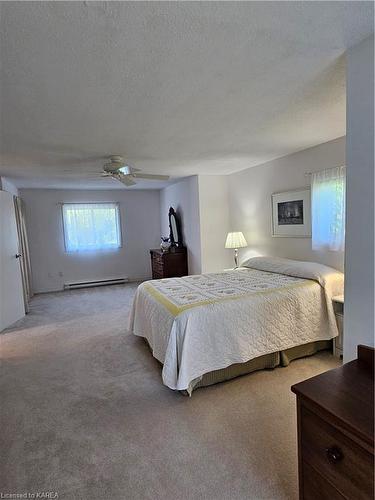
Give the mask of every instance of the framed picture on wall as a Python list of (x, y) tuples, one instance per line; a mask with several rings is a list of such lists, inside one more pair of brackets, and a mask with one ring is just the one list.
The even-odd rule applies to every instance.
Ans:
[(280, 193), (274, 193), (272, 196), (272, 220), (273, 230), (272, 235), (276, 237), (311, 237), (311, 200), (310, 189), (301, 189), (298, 190)]

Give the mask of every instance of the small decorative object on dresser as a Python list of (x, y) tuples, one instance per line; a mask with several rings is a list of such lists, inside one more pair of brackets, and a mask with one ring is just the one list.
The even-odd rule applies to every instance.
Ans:
[(337, 357), (343, 358), (343, 337), (344, 333), (343, 329), (344, 311), (344, 295), (339, 295), (341, 296), (336, 296), (332, 298), (333, 308), (334, 308), (339, 335), (333, 340), (333, 354)]
[(161, 242), (160, 247), (163, 252), (168, 252), (171, 246), (170, 239), (169, 237), (161, 237)]
[(179, 247), (171, 251), (166, 252), (161, 249), (154, 249), (150, 250), (151, 257), (152, 275), (152, 279), (157, 279), (186, 276), (188, 274), (187, 255), (187, 251), (186, 247)]
[(374, 348), (359, 345), (358, 350), (358, 359), (345, 364), (341, 367), (327, 372), (292, 386), (292, 390), (297, 396), (298, 440), (299, 475), (299, 500), (372, 500), (374, 496)]

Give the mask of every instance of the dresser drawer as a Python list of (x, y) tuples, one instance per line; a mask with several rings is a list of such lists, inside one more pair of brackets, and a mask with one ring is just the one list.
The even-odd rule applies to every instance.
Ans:
[(153, 261), (152, 264), (152, 269), (161, 273), (163, 272), (163, 268), (164, 268), (163, 264), (159, 261)]
[(360, 500), (368, 500), (373, 498), (373, 485), (370, 480), (373, 475), (373, 456), (340, 431), (306, 408), (302, 405), (301, 410), (301, 460), (313, 468), (347, 499)]
[(345, 497), (338, 492), (329, 482), (318, 473), (309, 465), (306, 463), (302, 463), (303, 471), (303, 500), (345, 500)]
[(152, 254), (152, 260), (153, 264), (157, 264), (162, 265), (163, 263), (163, 256), (161, 254), (154, 252)]
[(165, 262), (163, 261), (163, 257), (164, 256), (159, 253), (155, 252), (151, 252), (151, 253), (152, 275), (153, 279), (160, 279), (164, 277), (165, 271)]

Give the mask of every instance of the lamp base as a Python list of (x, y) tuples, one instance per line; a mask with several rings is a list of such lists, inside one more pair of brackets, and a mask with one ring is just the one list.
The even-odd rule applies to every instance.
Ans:
[(238, 249), (235, 249), (234, 254), (235, 269), (239, 267), (238, 264)]

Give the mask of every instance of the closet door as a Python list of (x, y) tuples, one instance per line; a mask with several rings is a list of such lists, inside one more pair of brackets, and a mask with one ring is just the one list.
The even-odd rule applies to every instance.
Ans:
[(10, 193), (0, 190), (0, 331), (9, 326), (19, 319), (23, 317), (25, 313), (21, 272), (19, 258), (19, 246), (13, 197)]

